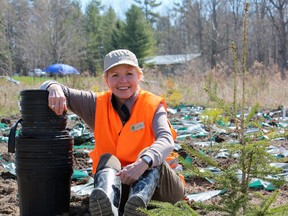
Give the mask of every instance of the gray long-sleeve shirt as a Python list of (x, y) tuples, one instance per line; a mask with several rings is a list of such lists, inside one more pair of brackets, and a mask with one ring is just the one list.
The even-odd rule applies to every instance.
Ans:
[[(74, 89), (68, 87), (60, 84), (55, 81), (51, 80), (45, 82), (41, 85), (41, 89), (45, 90), (51, 86), (51, 85), (58, 84), (61, 86), (64, 93), (66, 97), (68, 109), (77, 115), (94, 131), (95, 125), (95, 117), (97, 102), (96, 104), (97, 94), (91, 91), (86, 91)], [(144, 155), (148, 156), (154, 161), (152, 166), (156, 166), (160, 165), (174, 148), (174, 142), (171, 133), (169, 125), (167, 119), (167, 114), (163, 104), (160, 104), (157, 109), (154, 115), (152, 125), (153, 130), (155, 137), (155, 142), (145, 151)], [(126, 101), (125, 104), (131, 114), (131, 112), (134, 104), (137, 98), (138, 92), (136, 92), (133, 96)]]

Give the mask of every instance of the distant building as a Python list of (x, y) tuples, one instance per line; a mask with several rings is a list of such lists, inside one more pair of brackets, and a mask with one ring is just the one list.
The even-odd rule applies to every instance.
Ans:
[(201, 55), (200, 53), (196, 53), (194, 54), (188, 54), (168, 55), (164, 55), (156, 56), (148, 58), (144, 61), (146, 63), (144, 64), (150, 65), (163, 72), (164, 73), (176, 73), (184, 67), (190, 62)]

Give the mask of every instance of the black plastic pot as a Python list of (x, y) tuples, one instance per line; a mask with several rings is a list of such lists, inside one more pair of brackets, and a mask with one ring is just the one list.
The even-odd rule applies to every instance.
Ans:
[[(20, 103), (22, 118), (11, 128), (8, 143), (8, 151), (15, 154), (15, 161), (18, 186), (20, 213), (21, 216), (46, 216), (67, 214), (69, 211), (70, 198), (71, 176), (73, 172), (73, 148), (74, 140), (69, 136), (69, 132), (65, 129), (66, 127), (67, 115), (57, 116), (48, 106), (48, 91), (40, 90), (25, 90), (20, 93), (21, 99)], [(21, 125), (19, 136), (15, 137), (17, 125)]]
[(17, 176), (18, 186), (20, 211), (20, 215), (25, 216), (42, 216), (63, 215), (69, 213), (70, 201), (70, 193), (72, 169), (68, 170), (65, 173), (62, 169), (60, 173), (54, 172), (38, 172), (34, 170), (26, 171), (17, 170)]

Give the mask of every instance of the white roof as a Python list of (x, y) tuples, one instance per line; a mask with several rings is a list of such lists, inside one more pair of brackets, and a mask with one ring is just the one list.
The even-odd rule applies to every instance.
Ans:
[(197, 54), (186, 54), (170, 55), (166, 55), (156, 56), (149, 58), (148, 57), (145, 61), (146, 64), (163, 65), (181, 64), (186, 63), (197, 57), (201, 55), (200, 53), (195, 53)]

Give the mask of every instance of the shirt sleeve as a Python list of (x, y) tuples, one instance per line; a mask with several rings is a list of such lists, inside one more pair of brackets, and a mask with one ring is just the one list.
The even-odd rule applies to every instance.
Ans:
[(155, 142), (142, 154), (149, 156), (153, 161), (153, 165), (151, 166), (157, 166), (163, 163), (168, 156), (174, 148), (174, 142), (168, 122), (167, 112), (166, 111), (163, 104), (161, 102), (155, 113), (152, 124), (153, 129), (155, 136)]
[(90, 91), (86, 91), (74, 89), (70, 88), (59, 83), (53, 80), (52, 80), (44, 82), (41, 86), (40, 89), (45, 90), (51, 85), (53, 84), (57, 84), (61, 86), (65, 95), (66, 96), (68, 109), (74, 113), (78, 116), (89, 126), (92, 131), (94, 131), (96, 104), (96, 95), (94, 92)]

